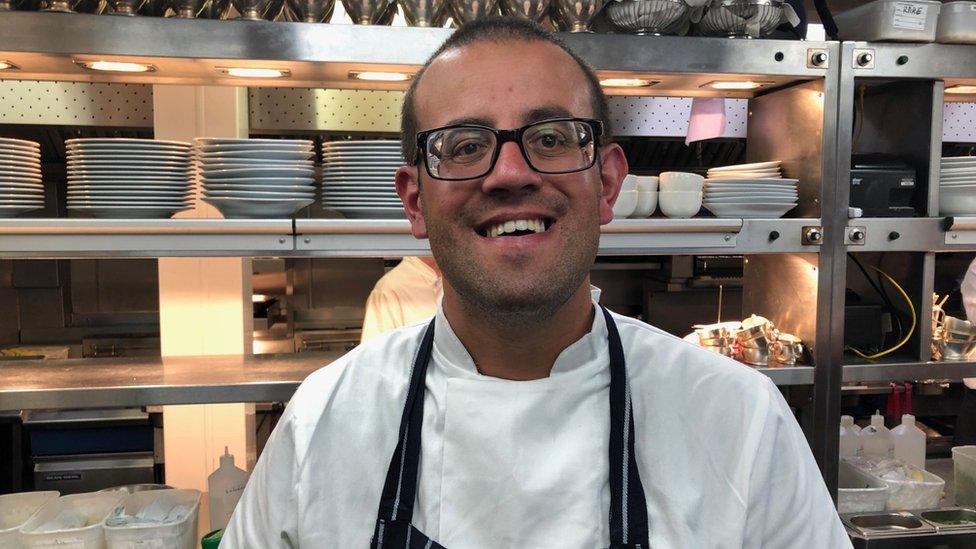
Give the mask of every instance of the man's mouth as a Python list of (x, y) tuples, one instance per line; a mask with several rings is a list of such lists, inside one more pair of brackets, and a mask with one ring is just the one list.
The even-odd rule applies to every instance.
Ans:
[(548, 218), (535, 218), (531, 219), (520, 219), (488, 224), (476, 230), (480, 236), (489, 238), (519, 236), (523, 236), (542, 233), (546, 232), (552, 225), (554, 221)]

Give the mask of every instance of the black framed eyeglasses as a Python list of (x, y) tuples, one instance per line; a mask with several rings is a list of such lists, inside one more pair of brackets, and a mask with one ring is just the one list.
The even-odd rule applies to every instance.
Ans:
[(587, 170), (595, 164), (598, 141), (603, 132), (603, 125), (599, 120), (579, 118), (556, 118), (537, 122), (515, 129), (501, 130), (486, 126), (470, 124), (453, 125), (417, 132), (417, 162), (422, 156), (428, 174), (434, 179), (455, 181), (475, 179), (485, 176), (493, 170), (503, 144), (511, 141), (517, 143), (526, 162), (534, 171), (545, 174), (565, 174)]

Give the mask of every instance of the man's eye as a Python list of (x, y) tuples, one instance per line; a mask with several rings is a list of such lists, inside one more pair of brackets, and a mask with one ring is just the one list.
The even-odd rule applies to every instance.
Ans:
[(465, 157), (479, 154), (485, 147), (484, 143), (477, 141), (467, 141), (458, 144), (453, 147), (451, 153), (452, 157)]

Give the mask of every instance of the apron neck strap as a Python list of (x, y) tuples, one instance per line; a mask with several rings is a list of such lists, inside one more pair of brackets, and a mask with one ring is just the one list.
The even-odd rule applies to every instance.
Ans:
[[(609, 312), (601, 306), (607, 327), (611, 378), (609, 391), (611, 426), (609, 445), (610, 483), (611, 500), (609, 518), (611, 547), (631, 547), (639, 549), (648, 547), (648, 518), (645, 497), (638, 471), (635, 454), (635, 436), (631, 397), (622, 345), (616, 325)], [(379, 508), (378, 520), (390, 522), (399, 521), (412, 523), (421, 449), (421, 434), (423, 419), (425, 378), (433, 347), (434, 321), (432, 320), (424, 333), (411, 371), (409, 387), (400, 425), (398, 442), (390, 463)]]

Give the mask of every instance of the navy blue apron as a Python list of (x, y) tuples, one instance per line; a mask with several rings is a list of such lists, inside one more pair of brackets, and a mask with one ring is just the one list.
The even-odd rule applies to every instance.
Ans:
[[(425, 332), (411, 373), (410, 384), (399, 430), (399, 441), (391, 460), (383, 491), (371, 545), (372, 549), (445, 549), (411, 525), (416, 492), (421, 445), (425, 379), (433, 343), (434, 325), (432, 320)], [(648, 518), (644, 494), (635, 458), (633, 416), (623, 351), (616, 325), (608, 311), (601, 307), (608, 328), (611, 381), (609, 390), (611, 425), (609, 448), (611, 502), (609, 515), (610, 533), (610, 549), (649, 549)]]

